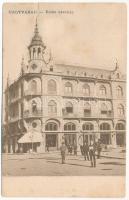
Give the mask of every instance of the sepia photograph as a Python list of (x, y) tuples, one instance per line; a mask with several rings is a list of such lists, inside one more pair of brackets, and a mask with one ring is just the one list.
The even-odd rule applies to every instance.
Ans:
[(119, 176), (124, 178), (126, 174), (126, 95), (127, 35), (127, 22), (126, 4), (122, 3), (65, 3), (4, 3), (3, 8), (3, 77), (2, 132), (2, 172), (3, 180), (7, 177), (54, 177), (71, 178), (75, 176), (84, 178), (97, 177), (103, 177), (108, 180), (108, 176), (113, 177)]

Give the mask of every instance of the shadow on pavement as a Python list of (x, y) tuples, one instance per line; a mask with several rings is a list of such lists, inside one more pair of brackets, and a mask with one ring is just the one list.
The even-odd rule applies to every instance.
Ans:
[(126, 165), (118, 162), (103, 162), (105, 163), (101, 163), (99, 164), (108, 165), (121, 165), (119, 166), (124, 165), (122, 166)]
[(56, 162), (48, 160), (47, 162), (60, 164), (61, 165), (73, 165), (78, 166), (91, 168), (91, 166), (81, 165), (80, 164), (68, 163), (63, 164), (60, 162)]

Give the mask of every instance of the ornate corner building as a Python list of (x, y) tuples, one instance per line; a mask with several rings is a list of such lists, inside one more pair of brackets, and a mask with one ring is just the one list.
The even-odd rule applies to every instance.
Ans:
[(61, 64), (55, 64), (53, 60), (50, 51), (48, 54), (47, 49), (40, 36), (38, 31), (37, 22), (36, 25), (34, 35), (28, 48), (29, 55), (28, 64), (25, 64), (24, 60), (22, 60), (21, 67), (21, 73), (17, 80), (10, 84), (8, 79), (5, 94), (5, 121), (3, 133), (3, 152), (15, 153), (19, 151), (28, 152), (31, 148), (36, 152), (45, 152), (48, 145), (50, 150), (58, 150), (63, 139), (67, 145), (76, 143), (78, 147), (86, 139), (89, 143), (92, 138), (96, 140), (100, 139), (103, 144), (111, 147), (124, 146), (126, 139), (126, 121), (125, 117), (126, 105), (126, 77), (120, 71), (117, 62), (114, 70), (110, 70), (84, 67)]

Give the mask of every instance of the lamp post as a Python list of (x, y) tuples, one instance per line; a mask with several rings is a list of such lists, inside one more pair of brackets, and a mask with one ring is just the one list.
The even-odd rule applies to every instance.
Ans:
[(31, 141), (32, 151), (33, 153), (33, 131), (32, 134), (30, 136)]

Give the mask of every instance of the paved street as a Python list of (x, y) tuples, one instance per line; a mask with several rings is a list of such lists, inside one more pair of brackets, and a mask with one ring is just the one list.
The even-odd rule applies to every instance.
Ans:
[(102, 157), (101, 159), (97, 159), (97, 164), (96, 168), (91, 168), (90, 163), (90, 161), (85, 161), (83, 157), (80, 155), (77, 156), (69, 155), (66, 156), (66, 163), (62, 165), (61, 162), (60, 152), (55, 152), (53, 153), (37, 154), (15, 155), (3, 155), (2, 169), (3, 175), (12, 176), (16, 175), (17, 176), (68, 176), (72, 176), (99, 175), (108, 175), (106, 176), (115, 175), (124, 175), (125, 173), (125, 159), (114, 158), (110, 158)]

